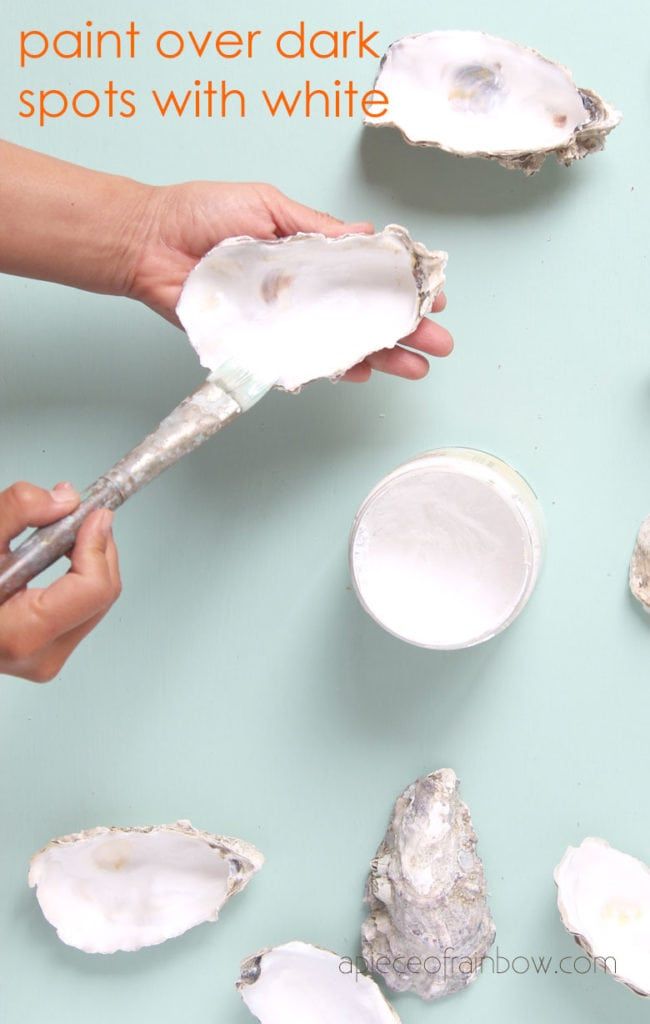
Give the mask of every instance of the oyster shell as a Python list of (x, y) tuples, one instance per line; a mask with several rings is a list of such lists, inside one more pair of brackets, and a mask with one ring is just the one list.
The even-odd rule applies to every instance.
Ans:
[(577, 88), (569, 70), (531, 49), (485, 33), (473, 31), (439, 31), (407, 37), (392, 44), (382, 60), (376, 84), (390, 99), (384, 118), (367, 118), (365, 124), (396, 126), (409, 144), (437, 147), (458, 156), (477, 156), (494, 159), (507, 168), (520, 168), (530, 175), (540, 168), (547, 154), (554, 153), (558, 161), (566, 165), (604, 147), (605, 137), (620, 122), (620, 114), (592, 90)]
[(339, 376), (374, 351), (392, 346), (415, 329), (443, 286), (447, 253), (431, 252), (411, 239), (406, 229), (392, 224), (375, 235), (351, 234), (332, 239), (319, 234), (302, 234), (267, 242), (246, 237), (228, 239), (211, 250), (190, 273), (183, 288), (176, 312), (203, 366), (215, 371), (233, 355), (262, 380), (274, 380), (281, 389), (296, 390), (312, 379)]
[(341, 965), (349, 963), (349, 959), (310, 944), (295, 941), (259, 952), (242, 962), (240, 978), (236, 984), (246, 1006), (262, 1024), (399, 1024), (399, 1018), (374, 981), (366, 975), (341, 969)]
[(629, 584), (632, 594), (642, 605), (646, 612), (650, 612), (650, 515), (642, 524), (639, 530), (629, 569)]
[(390, 825), (372, 863), (364, 899), (370, 906), (370, 913), (362, 927), (362, 952), (368, 966), (375, 971), (381, 966), (381, 975), (393, 991), (412, 991), (424, 999), (435, 999), (462, 989), (476, 977), (482, 961), (495, 938), (495, 929), (487, 903), (483, 865), (475, 850), (477, 841), (467, 806), (459, 799), (457, 778), (452, 769), (442, 769), (413, 782), (396, 801)]
[(135, 950), (164, 942), (201, 923), (216, 920), (223, 903), (243, 889), (265, 860), (260, 852), (242, 840), (214, 835), (196, 829), (186, 820), (174, 824), (142, 827), (99, 827), (54, 839), (30, 859), (29, 886), (34, 887), (42, 912), (63, 942), (88, 953), (109, 953)]
[(569, 847), (554, 872), (558, 906), (563, 925), (598, 966), (640, 995), (650, 995), (650, 868), (639, 860), (612, 847), (604, 839), (588, 837), (577, 848)]

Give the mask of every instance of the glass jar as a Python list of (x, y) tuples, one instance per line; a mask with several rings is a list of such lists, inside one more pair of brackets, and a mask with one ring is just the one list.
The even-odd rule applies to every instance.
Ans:
[(396, 468), (373, 488), (358, 510), (352, 526), (349, 547), (350, 570), (354, 588), (362, 606), (383, 628), (402, 640), (429, 649), (450, 650), (470, 647), (492, 638), (512, 623), (528, 602), (540, 572), (545, 542), (543, 518), (537, 497), (526, 481), (511, 467), (494, 455), (461, 447), (429, 451)]

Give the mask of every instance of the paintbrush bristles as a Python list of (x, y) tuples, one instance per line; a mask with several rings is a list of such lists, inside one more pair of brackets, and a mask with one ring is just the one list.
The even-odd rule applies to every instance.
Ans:
[(246, 368), (241, 365), (233, 356), (209, 375), (208, 380), (212, 381), (224, 389), (241, 407), (242, 411), (246, 411), (266, 394), (274, 385), (275, 381), (262, 380), (256, 377)]

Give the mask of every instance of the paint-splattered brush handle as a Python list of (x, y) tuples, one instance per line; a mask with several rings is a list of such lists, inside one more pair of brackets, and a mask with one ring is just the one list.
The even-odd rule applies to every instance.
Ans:
[(57, 522), (32, 532), (26, 540), (0, 561), (0, 605), (72, 548), (79, 528), (89, 514), (97, 508), (116, 509), (132, 495), (241, 414), (243, 406), (211, 378), (187, 398), (143, 441), (89, 487), (75, 511)]

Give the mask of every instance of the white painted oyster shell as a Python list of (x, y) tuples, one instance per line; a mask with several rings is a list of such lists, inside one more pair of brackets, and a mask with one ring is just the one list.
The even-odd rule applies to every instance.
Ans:
[(371, 910), (362, 927), (362, 952), (367, 964), (395, 991), (411, 991), (425, 999), (435, 999), (458, 991), (475, 979), (496, 932), (488, 906), (482, 862), (475, 851), (477, 841), (467, 806), (459, 798), (457, 777), (451, 769), (442, 769), (417, 780), (397, 799), (390, 825), (372, 863), (364, 897)]
[(485, 33), (473, 31), (440, 31), (409, 36), (394, 42), (382, 59), (376, 86), (390, 97), (387, 112), (383, 118), (366, 118), (366, 124), (396, 126), (409, 144), (433, 146), (459, 156), (477, 156), (494, 159), (507, 168), (520, 168), (530, 175), (539, 169), (547, 155), (554, 153), (558, 161), (566, 165), (604, 147), (606, 135), (620, 122), (620, 114), (592, 90), (577, 88), (569, 70), (531, 49)]
[(650, 515), (642, 524), (638, 533), (629, 568), (629, 584), (632, 594), (641, 604), (646, 612), (650, 612)]
[(306, 943), (295, 941), (259, 952), (243, 961), (237, 987), (246, 1006), (262, 1024), (399, 1024), (399, 1018), (374, 981), (366, 975), (340, 969), (347, 960), (329, 951)]
[(569, 847), (554, 872), (559, 912), (564, 926), (595, 963), (638, 994), (650, 996), (650, 868), (639, 860), (612, 847), (604, 839), (588, 837), (577, 848)]
[(443, 286), (447, 253), (429, 251), (399, 226), (391, 225), (374, 235), (350, 234), (331, 239), (319, 234), (301, 234), (270, 241), (242, 237), (229, 239), (216, 246), (196, 265), (185, 282), (176, 311), (203, 366), (215, 372), (232, 358), (249, 369), (255, 377), (291, 391), (316, 378), (339, 376), (374, 351), (391, 347), (414, 330)]
[(141, 827), (99, 827), (54, 839), (30, 859), (29, 886), (34, 887), (42, 912), (63, 942), (88, 953), (112, 953), (119, 950), (134, 951), (166, 941), (201, 923), (216, 920), (225, 901), (243, 889), (265, 860), (260, 852), (243, 840), (215, 835), (195, 829), (187, 820), (173, 824)]

